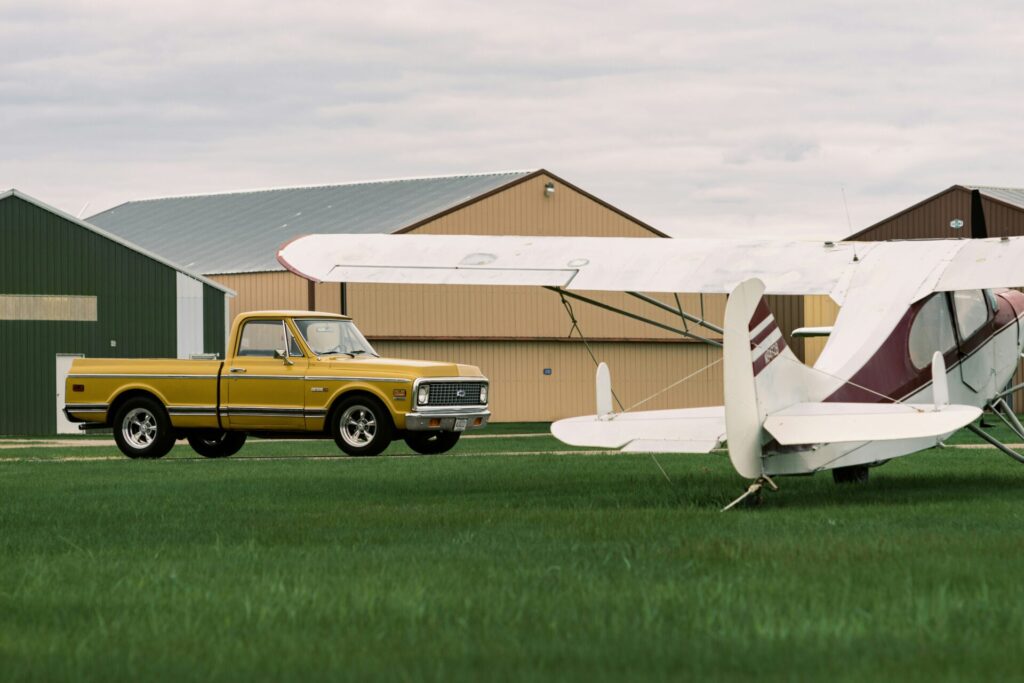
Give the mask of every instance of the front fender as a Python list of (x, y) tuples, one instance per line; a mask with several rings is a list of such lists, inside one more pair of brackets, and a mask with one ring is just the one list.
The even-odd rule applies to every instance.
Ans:
[(395, 389), (405, 388), (406, 392), (405, 404), (411, 399), (411, 385), (404, 384), (357, 382), (348, 383), (335, 389), (329, 394), (324, 407), (324, 427), (328, 426), (326, 420), (334, 406), (347, 395), (356, 392), (368, 394), (380, 400), (389, 412), (396, 429), (405, 429), (405, 412), (401, 406), (401, 402), (396, 402), (393, 393)]

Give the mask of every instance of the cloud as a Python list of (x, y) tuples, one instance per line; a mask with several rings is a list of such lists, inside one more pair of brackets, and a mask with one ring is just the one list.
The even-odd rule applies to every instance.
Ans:
[(956, 182), (1024, 186), (1015, 159), (1023, 153), (1015, 68), (1024, 50), (1015, 33), (1024, 12), (1012, 2), (937, 6), (930, 3), (646, 2), (603, 8), (585, 2), (522, 2), (491, 5), (468, 2), (186, 2), (169, 3), (50, 1), (0, 8), (0, 118), (7, 133), (0, 161), (0, 186), (16, 186), (75, 213), (88, 200), (88, 214), (126, 200), (150, 196), (389, 177), (545, 166), (621, 208), (673, 234), (836, 237), (874, 222)]

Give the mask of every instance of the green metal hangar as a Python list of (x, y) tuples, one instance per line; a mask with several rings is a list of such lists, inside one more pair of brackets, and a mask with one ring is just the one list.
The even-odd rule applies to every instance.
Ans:
[(229, 298), (235, 295), (229, 288), (181, 268), (152, 253), (18, 191), (0, 191), (0, 348), (4, 348), (4, 361), (0, 366), (0, 435), (42, 435), (79, 432), (65, 420), (61, 412), (64, 377), (73, 357), (179, 357), (224, 353)]

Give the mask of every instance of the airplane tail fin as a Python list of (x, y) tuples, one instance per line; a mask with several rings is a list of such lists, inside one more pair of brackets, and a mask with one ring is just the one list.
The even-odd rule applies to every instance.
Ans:
[(814, 372), (797, 359), (786, 343), (781, 330), (764, 297), (764, 284), (758, 279), (749, 279), (736, 286), (729, 295), (725, 313), (723, 358), (726, 431), (730, 458), (735, 469), (744, 477), (757, 478), (763, 474), (762, 460), (763, 424), (768, 414), (796, 403), (821, 400), (823, 393), (814, 389), (820, 383)]
[(893, 440), (933, 437), (953, 432), (979, 416), (980, 408), (963, 405), (950, 405), (945, 365), (941, 353), (934, 354), (932, 366), (934, 406), (929, 409), (901, 403), (822, 403), (830, 391), (828, 379), (801, 363), (788, 347), (763, 295), (765, 287), (760, 280), (751, 279), (741, 283), (730, 293), (725, 312), (723, 352), (726, 438), (731, 462), (741, 476), (756, 479), (764, 474), (762, 445), (772, 437), (783, 446), (820, 443)]

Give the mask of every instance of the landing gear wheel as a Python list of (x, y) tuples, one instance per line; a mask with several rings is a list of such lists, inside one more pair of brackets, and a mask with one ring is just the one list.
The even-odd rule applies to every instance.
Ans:
[(459, 440), (461, 433), (457, 432), (441, 431), (437, 432), (416, 432), (407, 434), (404, 439), (409, 448), (420, 454), (431, 455), (444, 453), (452, 449)]
[(169, 417), (162, 404), (150, 397), (139, 396), (127, 400), (117, 411), (112, 425), (114, 438), (118, 447), (127, 457), (135, 459), (159, 459), (170, 451), (175, 442)]
[(347, 454), (354, 456), (377, 456), (386, 449), (392, 440), (393, 426), (389, 413), (379, 400), (369, 396), (358, 395), (342, 400), (332, 414), (331, 432), (338, 447)]
[(869, 468), (866, 464), (853, 466), (836, 468), (831, 471), (835, 484), (864, 484), (868, 482), (869, 476)]
[(222, 458), (231, 456), (238, 452), (245, 443), (247, 435), (243, 432), (209, 431), (189, 434), (187, 438), (189, 445), (200, 455), (207, 458)]

